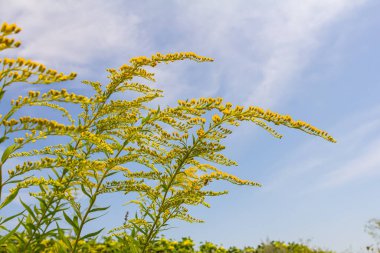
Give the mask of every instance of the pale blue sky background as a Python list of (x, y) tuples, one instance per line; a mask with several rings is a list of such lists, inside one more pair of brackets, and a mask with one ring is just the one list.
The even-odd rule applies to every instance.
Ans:
[[(66, 84), (71, 91), (86, 93), (79, 81), (85, 79), (105, 81), (106, 67), (118, 67), (134, 56), (181, 51), (193, 51), (199, 54), (215, 58), (215, 62), (199, 64), (183, 62), (159, 66), (156, 70), (158, 82), (154, 86), (165, 90), (165, 98), (160, 101), (164, 104), (173, 104), (176, 100), (195, 97), (220, 96), (235, 104), (257, 105), (304, 120), (328, 131), (339, 141), (336, 145), (291, 129), (277, 128), (284, 136), (282, 140), (274, 139), (264, 131), (248, 124), (242, 125), (225, 143), (227, 147), (225, 154), (238, 161), (239, 167), (227, 169), (241, 177), (255, 180), (263, 184), (262, 188), (239, 187), (225, 183), (216, 183), (214, 189), (229, 189), (230, 195), (211, 199), (212, 209), (194, 208), (193, 214), (207, 221), (203, 224), (175, 223), (176, 228), (164, 233), (169, 237), (177, 239), (189, 235), (198, 242), (207, 240), (227, 246), (256, 245), (267, 238), (286, 241), (311, 240), (310, 244), (342, 252), (351, 248), (353, 252), (364, 252), (364, 247), (373, 241), (364, 231), (364, 226), (369, 219), (380, 216), (379, 194), (380, 190), (380, 33), (380, 2), (375, 0), (241, 1), (193, 1), (62, 1), (0, 0), (0, 21), (15, 22), (24, 29), (19, 37), (23, 42), (22, 48), (9, 53), (14, 56), (31, 57), (59, 70), (79, 72), (77, 81)], [(100, 225), (110, 228), (121, 224), (127, 207), (119, 205), (124, 202), (119, 196), (104, 200), (114, 206), (106, 217), (91, 225), (90, 230)], [(17, 96), (22, 86), (9, 90), (8, 96)]]

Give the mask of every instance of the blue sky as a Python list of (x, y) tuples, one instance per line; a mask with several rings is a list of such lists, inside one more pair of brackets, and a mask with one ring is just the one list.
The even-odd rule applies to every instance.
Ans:
[[(238, 162), (238, 167), (225, 169), (241, 177), (255, 180), (263, 184), (262, 188), (239, 187), (225, 183), (216, 183), (214, 189), (229, 189), (229, 195), (209, 200), (211, 208), (193, 208), (193, 214), (207, 221), (203, 224), (174, 223), (175, 228), (165, 233), (169, 237), (178, 239), (189, 235), (198, 242), (207, 240), (227, 246), (255, 245), (266, 239), (290, 241), (311, 240), (310, 244), (339, 251), (350, 250), (361, 253), (372, 240), (364, 231), (364, 226), (370, 218), (380, 217), (379, 191), (380, 167), (380, 71), (380, 36), (378, 32), (380, 24), (380, 2), (375, 0), (243, 1), (80, 1), (67, 0), (63, 1), (0, 0), (0, 20), (18, 24), (23, 30), (19, 37), (23, 42), (22, 48), (7, 54), (38, 60), (53, 68), (68, 72), (78, 71), (77, 81), (65, 84), (71, 90), (81, 93), (87, 92), (78, 81), (86, 79), (106, 82), (105, 68), (121, 66), (134, 56), (181, 51), (191, 51), (216, 59), (213, 63), (182, 62), (159, 66), (156, 70), (157, 83), (152, 85), (165, 90), (165, 98), (161, 100), (162, 104), (172, 104), (179, 99), (196, 97), (219, 96), (235, 104), (257, 105), (304, 120), (331, 133), (338, 142), (333, 144), (291, 129), (277, 128), (284, 136), (282, 140), (274, 139), (264, 131), (246, 123), (232, 134), (225, 143), (227, 147), (225, 154)], [(104, 225), (110, 228), (121, 223), (126, 209), (121, 198), (115, 197), (104, 201), (114, 204), (109, 214), (92, 226)], [(22, 86), (9, 91), (9, 95), (17, 96)]]

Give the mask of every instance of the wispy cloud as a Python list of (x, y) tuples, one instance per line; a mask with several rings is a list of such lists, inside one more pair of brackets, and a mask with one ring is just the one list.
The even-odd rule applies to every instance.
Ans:
[(266, 105), (270, 105), (274, 104), (284, 96), (288, 96), (292, 94), (293, 88), (290, 81), (294, 77), (309, 63), (317, 49), (323, 44), (322, 39), (325, 34), (334, 23), (351, 12), (356, 7), (365, 1), (306, 1), (301, 4), (297, 1), (285, 1), (278, 5), (266, 19), (265, 26), (259, 34), (259, 39), (266, 55), (261, 65), (262, 78), (258, 85), (253, 87), (248, 97), (247, 102), (256, 101), (260, 104)]
[[(149, 54), (159, 50), (193, 50), (216, 58), (218, 63), (212, 69), (212, 74), (204, 73), (204, 78), (195, 82), (187, 74), (189, 67), (172, 67), (168, 75), (161, 69), (160, 81), (166, 84), (175, 82), (176, 88), (167, 90), (168, 102), (179, 98), (221, 95), (232, 102), (244, 101), (248, 104), (255, 103), (266, 107), (280, 102), (282, 98), (290, 96), (295, 88), (291, 81), (310, 61), (321, 43), (321, 39), (329, 27), (365, 1), (361, 0), (348, 1), (342, 0), (315, 0), (302, 2), (291, 0), (278, 2), (270, 1), (264, 3), (259, 1), (200, 1), (184, 2), (170, 1), (160, 8), (153, 8), (127, 1), (49, 1), (35, 1), (19, 0), (6, 3), (7, 7), (0, 11), (2, 18), (10, 22), (16, 22), (24, 28), (23, 37), (26, 45), (17, 53), (70, 71), (74, 69), (84, 76), (92, 75), (95, 80), (103, 76), (95, 66), (116, 66), (127, 61), (127, 57), (143, 54)], [(167, 36), (162, 38), (164, 30)], [(161, 5), (157, 3), (150, 6)]]
[[(377, 175), (380, 175), (380, 138), (377, 138), (369, 143), (365, 146), (357, 147), (357, 151), (361, 149), (362, 153), (358, 156), (351, 159), (349, 159), (340, 166), (324, 176), (317, 186), (318, 189), (325, 189), (342, 185), (349, 183), (355, 180), (359, 180), (365, 177), (369, 177)], [(380, 129), (380, 121), (378, 126)]]
[(24, 43), (23, 47), (13, 53), (38, 60), (60, 68), (71, 68), (76, 67), (75, 71), (81, 71), (81, 74), (93, 74), (95, 66), (115, 58), (122, 57), (126, 52), (135, 50), (146, 42), (140, 37), (145, 32), (138, 29), (140, 18), (130, 12), (121, 15), (118, 10), (122, 3), (118, 1), (107, 2), (103, 1), (75, 1), (71, 0), (63, 1), (51, 1), (47, 0), (39, 1), (20, 0), (16, 1), (2, 1), (1, 5), (7, 7), (0, 10), (1, 16), (4, 21), (16, 23), (24, 29), (20, 36)]
[(302, 2), (289, 0), (279, 2), (269, 1), (265, 2), (229, 1), (196, 1), (189, 5), (182, 3), (188, 7), (184, 14), (184, 26), (196, 43), (205, 45), (209, 48), (208, 52), (224, 62), (219, 67), (218, 75), (222, 78), (214, 80), (219, 82), (219, 91), (224, 92), (225, 97), (231, 100), (244, 100), (248, 104), (253, 103), (268, 106), (278, 103), (285, 97), (290, 96), (295, 88), (290, 81), (309, 63), (317, 49), (323, 44), (322, 39), (325, 34), (334, 23), (349, 14), (364, 1), (310, 1)]
[[(281, 189), (290, 182), (294, 182), (298, 178), (303, 178), (305, 182), (308, 180), (304, 178), (313, 178), (312, 183), (308, 182), (306, 186), (302, 184), (303, 189), (302, 194), (307, 194), (313, 192), (347, 185), (351, 183), (355, 180), (359, 180), (371, 177), (380, 173), (380, 139), (377, 134), (380, 127), (380, 107), (375, 108), (364, 113), (360, 112), (341, 120), (331, 131), (337, 133), (338, 143), (327, 148), (321, 145), (315, 145), (313, 140), (304, 144), (291, 154), (271, 182), (267, 185), (266, 190), (271, 191)], [(298, 160), (303, 157), (310, 157), (305, 159)], [(308, 154), (313, 154), (313, 156), (307, 155)], [(279, 162), (284, 163), (284, 161)]]

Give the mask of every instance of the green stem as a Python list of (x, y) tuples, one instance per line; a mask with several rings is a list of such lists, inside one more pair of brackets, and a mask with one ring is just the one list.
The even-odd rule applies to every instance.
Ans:
[(3, 183), (2, 185), (3, 178), (2, 173), (3, 175), (2, 170), (2, 163), (0, 160), (0, 204), (1, 202), (2, 197), (2, 193)]
[(148, 245), (153, 237), (158, 222), (161, 217), (162, 211), (163, 213), (162, 207), (166, 201), (167, 195), (176, 176), (182, 167), (185, 161), (188, 157), (193, 148), (191, 148), (190, 152), (187, 153), (185, 157), (185, 159), (183, 159), (177, 168), (174, 173), (171, 177), (166, 189), (164, 193), (164, 196), (161, 202), (161, 205), (159, 206), (157, 216), (156, 216), (152, 226), (146, 239), (143, 248), (142, 253), (145, 253)]
[[(28, 241), (24, 248), (25, 249), (27, 249), (33, 240), (36, 233), (37, 233), (38, 229), (42, 224), (42, 223), (47, 215), (47, 213), (50, 207), (54, 202), (56, 203), (56, 207), (55, 207), (53, 212), (51, 212), (51, 215), (54, 216), (56, 210), (59, 206), (62, 200), (62, 199), (55, 200), (55, 196), (54, 195), (48, 199), (48, 203), (45, 210), (41, 215), (39, 220), (38, 220), (34, 230), (33, 231), (32, 235), (30, 236)], [(64, 171), (58, 179), (58, 180), (60, 183), (63, 179), (65, 175)], [(70, 185), (70, 181), (72, 180), (67, 180), (67, 184), (66, 184), (64, 189), (62, 190), (65, 191)], [(76, 143), (75, 148), (75, 149), (78, 147), (81, 140), (80, 138)], [(51, 223), (48, 223), (47, 222), (45, 231), (50, 224)], [(69, 157), (72, 159), (73, 157), (74, 156)], [(86, 157), (88, 154), (87, 152)]]
[(85, 224), (87, 218), (92, 208), (96, 201), (99, 191), (104, 179), (106, 178), (107, 174), (110, 170), (111, 169), (107, 169), (102, 176), (100, 181), (99, 182), (95, 191), (94, 194), (90, 200), (90, 203), (82, 219), (81, 218), (81, 223), (78, 230), (74, 244), (72, 252), (76, 252), (76, 251), (82, 230)]
[[(90, 203), (82, 219), (81, 218), (81, 223), (77, 233), (72, 252), (76, 252), (77, 246), (80, 239), (80, 236), (83, 228), (85, 224), (87, 218), (92, 208), (96, 201), (97, 197), (98, 196), (100, 187), (101, 187), (104, 180), (107, 176), (108, 172), (113, 168), (108, 168), (104, 173), (101, 178), (97, 185), (96, 189), (91, 199), (90, 198)], [(129, 140), (133, 137), (131, 137), (125, 141), (124, 142), (122, 146), (118, 151), (114, 158), (117, 158), (120, 154), (124, 148), (129, 142)]]
[[(175, 178), (178, 174), (182, 168), (186, 161), (190, 156), (192, 152), (201, 139), (199, 137), (195, 142), (191, 148), (186, 154), (184, 158), (181, 161), (171, 177), (169, 182), (164, 193), (164, 196), (158, 209), (158, 213), (154, 220), (153, 224), (145, 241), (143, 248), (142, 253), (145, 253), (149, 244), (152, 239), (157, 233), (159, 227), (156, 228), (157, 224), (160, 219), (163, 212), (162, 206), (163, 207), (164, 206), (167, 196), (170, 190)], [(205, 134), (209, 133), (211, 130), (219, 125), (224, 121), (222, 119), (222, 121), (210, 128), (209, 128)], [(225, 120), (228, 118), (224, 118)]]
[[(45, 210), (42, 214), (40, 219), (38, 220), (37, 225), (24, 248), (27, 249), (34, 238), (35, 235), (38, 230), (39, 227), (42, 223), (45, 218), (48, 211), (50, 207), (55, 201), (55, 196), (53, 195), (52, 197), (48, 199), (48, 205), (47, 205)], [(87, 128), (88, 126), (89, 128), (96, 118), (97, 115), (101, 108), (102, 108), (109, 97), (109, 95), (107, 98), (102, 104), (98, 105), (98, 110), (94, 117), (87, 123)], [(66, 173), (63, 169), (63, 171), (60, 177), (58, 178), (59, 182), (61, 182), (66, 174)], [(81, 140), (81, 136), (77, 141), (75, 146), (74, 149), (77, 149)], [(71, 180), (67, 180), (67, 184), (65, 186), (64, 190), (66, 190), (70, 185)], [(53, 209), (56, 210), (62, 200), (63, 199), (58, 199), (57, 202), (58, 200), (56, 207)], [(86, 154), (86, 158), (90, 152), (91, 149), (89, 149)], [(52, 212), (51, 215), (55, 215), (55, 212)], [(71, 155), (70, 160), (74, 159)], [(50, 224), (45, 225), (48, 227)]]
[[(39, 220), (38, 220), (36, 225), (29, 239), (23, 249), (24, 250), (28, 249), (29, 246), (33, 240), (36, 233), (37, 233), (38, 229), (42, 224), (42, 223), (47, 215), (47, 212), (52, 204), (54, 203), (54, 197), (52, 198), (50, 198), (48, 204), (46, 206), (46, 211), (42, 213)], [(61, 199), (59, 199), (56, 208), (54, 210), (59, 206)]]

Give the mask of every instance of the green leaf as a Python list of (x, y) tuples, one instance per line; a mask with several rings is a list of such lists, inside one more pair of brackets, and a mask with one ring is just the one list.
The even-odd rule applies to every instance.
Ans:
[(22, 204), (29, 214), (33, 219), (35, 221), (37, 220), (35, 215), (32, 209), (20, 199), (21, 204)]
[(0, 101), (5, 93), (5, 90), (1, 90), (0, 93)]
[(131, 231), (131, 235), (134, 239), (135, 237), (137, 233), (136, 234), (136, 229), (134, 228), (133, 227)]
[(2, 221), (1, 220), (0, 225), (4, 224), (8, 221), (9, 221), (18, 216), (22, 214), (24, 211), (21, 212), (16, 214), (12, 216), (8, 217)]
[(75, 212), (77, 216), (74, 216), (74, 219), (73, 219), (76, 224), (78, 224), (77, 221), (78, 216), (80, 218), (82, 217), (80, 208), (81, 208), (79, 203), (77, 203), (74, 201), (70, 201), (70, 204), (73, 209)]
[(161, 186), (165, 192), (166, 190), (167, 192), (167, 186), (164, 182)]
[(22, 220), (21, 220), (16, 227), (12, 230), (6, 235), (0, 238), (0, 245), (3, 244), (15, 233), (22, 223)]
[(7, 182), (8, 185), (11, 184), (17, 183), (23, 181), (25, 181), (25, 179), (18, 179), (16, 180), (12, 180)]
[(147, 117), (146, 116), (143, 120), (142, 118), (142, 124), (143, 124), (151, 118), (151, 114), (148, 114)]
[(96, 219), (98, 217), (95, 217), (91, 218), (86, 218), (85, 223), (84, 221), (85, 224), (91, 221)]
[(155, 220), (155, 218), (151, 213), (150, 214), (148, 210), (146, 213), (152, 220)]
[(69, 151), (73, 151), (74, 149), (74, 147), (70, 144), (68, 144), (68, 147)]
[(140, 253), (139, 247), (139, 243), (138, 241), (134, 239), (134, 235), (130, 236), (127, 236), (128, 240), (127, 245), (128, 243), (128, 247), (131, 253)]
[(90, 194), (87, 192), (83, 184), (79, 185), (81, 186), (82, 191), (87, 197), (91, 198)]
[(64, 232), (64, 230), (59, 227), (58, 223), (56, 223), (58, 232), (58, 238), (63, 241), (66, 246), (71, 250), (72, 250), (72, 246), (71, 243), (65, 235)]
[(108, 213), (103, 213), (105, 214), (102, 214), (98, 216), (90, 218), (86, 218), (86, 220), (84, 222), (85, 224), (91, 221), (101, 217), (107, 214)]
[(44, 199), (39, 197), (36, 197), (37, 201), (38, 200), (40, 204), (40, 208), (41, 212), (45, 212), (47, 208), (47, 205)]
[(100, 232), (104, 230), (104, 228), (101, 229), (95, 232), (91, 233), (88, 234), (81, 237), (80, 240), (83, 240), (88, 238), (91, 237), (97, 236)]
[(76, 214), (73, 218), (74, 223), (79, 227), (78, 224), (78, 217)]
[(10, 137), (4, 136), (0, 138), (0, 144), (9, 139), (9, 138)]
[(119, 172), (117, 171), (113, 172), (111, 172), (106, 175), (105, 178), (109, 177)]
[(17, 195), (19, 191), (19, 189), (18, 189), (14, 191), (6, 197), (3, 203), (1, 203), (0, 208), (1, 209), (3, 208), (11, 202)]
[(67, 212), (63, 212), (64, 217), (67, 223), (68, 222), (73, 228), (75, 233), (77, 234), (79, 230), (77, 219), (75, 223), (75, 218), (74, 220), (69, 217), (66, 213)]
[(132, 224), (135, 229), (141, 233), (145, 235), (147, 235), (147, 231), (145, 231), (141, 228), (137, 226), (139, 225), (137, 225), (132, 222), (129, 223)]
[(7, 147), (4, 152), (2, 156), (1, 161), (2, 163), (6, 163), (5, 162), (8, 158), (10, 154), (16, 150), (16, 144), (14, 144), (12, 145)]
[(94, 212), (102, 211), (106, 210), (111, 206), (106, 206), (108, 207), (103, 207), (95, 208), (90, 210), (89, 213)]

